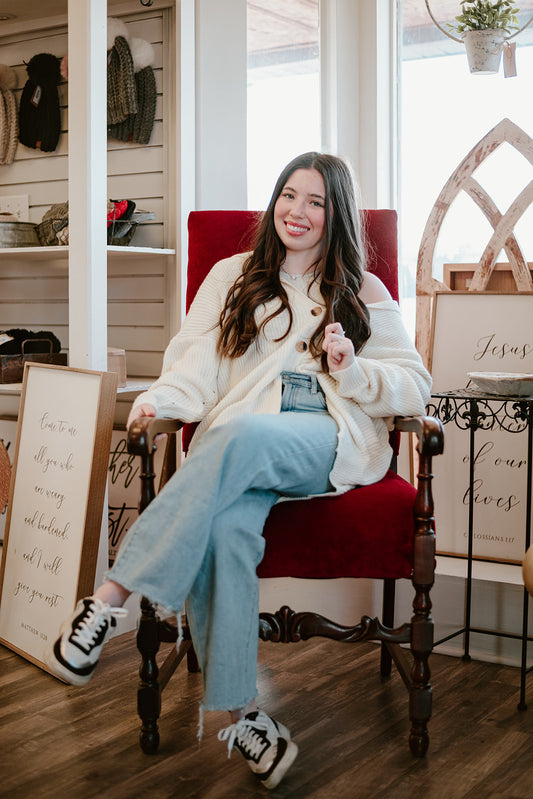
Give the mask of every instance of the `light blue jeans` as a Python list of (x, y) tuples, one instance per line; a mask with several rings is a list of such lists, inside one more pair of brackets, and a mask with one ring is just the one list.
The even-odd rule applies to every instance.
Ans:
[(232, 710), (243, 707), (257, 695), (256, 682), (258, 639), (258, 579), (255, 571), (264, 554), (263, 527), (268, 514), (280, 496), (296, 498), (331, 491), (328, 477), (335, 459), (338, 427), (327, 411), (326, 401), (315, 377), (284, 372), (281, 414), (249, 414), (208, 430), (159, 494), (128, 531), (108, 577), (126, 588), (147, 596), (150, 600), (178, 613), (185, 605), (194, 645), (203, 674), (204, 692), (202, 707), (206, 710)]

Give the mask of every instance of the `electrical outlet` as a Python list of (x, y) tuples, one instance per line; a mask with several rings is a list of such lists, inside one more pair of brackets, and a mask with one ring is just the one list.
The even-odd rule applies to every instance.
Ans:
[(17, 196), (0, 196), (0, 213), (10, 213), (15, 215), (19, 221), (29, 221), (29, 199), (28, 195), (19, 195)]

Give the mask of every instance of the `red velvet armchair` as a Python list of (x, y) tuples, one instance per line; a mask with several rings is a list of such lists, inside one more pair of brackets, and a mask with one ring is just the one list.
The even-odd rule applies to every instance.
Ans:
[[(265, 524), (266, 551), (258, 570), (259, 577), (333, 578), (348, 577), (383, 579), (383, 619), (364, 617), (352, 626), (341, 625), (318, 614), (283, 607), (273, 613), (260, 613), (258, 628), (261, 639), (276, 642), (294, 642), (318, 635), (349, 643), (365, 640), (381, 641), (380, 675), (389, 676), (393, 660), (409, 692), (410, 748), (414, 756), (423, 756), (429, 744), (427, 726), (431, 713), (431, 690), (428, 658), (432, 650), (433, 634), (430, 593), (434, 578), (435, 537), (431, 485), (431, 458), (443, 450), (443, 430), (439, 421), (430, 417), (398, 419), (392, 437), (394, 449), (399, 443), (399, 431), (417, 434), (418, 470), (415, 488), (395, 473), (394, 464), (381, 481), (337, 496), (285, 502), (274, 506)], [(189, 670), (198, 669), (186, 623), (184, 629), (184, 640), (178, 652), (173, 652), (159, 669), (155, 658), (161, 641), (177, 640), (175, 626), (158, 619), (154, 608), (144, 597), (137, 641), (142, 658), (137, 706), (142, 722), (140, 741), (144, 752), (155, 753), (159, 742), (158, 721), (162, 690), (180, 661), (187, 655)], [(220, 259), (249, 248), (250, 234), (258, 215), (248, 211), (200, 211), (190, 213), (187, 308), (209, 269)], [(397, 256), (397, 218), (394, 210), (361, 211), (369, 248), (369, 269), (381, 278), (394, 298), (398, 299)], [(153, 453), (158, 432), (173, 434), (182, 424), (168, 420), (140, 419), (131, 427), (128, 440), (129, 451), (142, 457), (140, 511), (144, 509), (154, 496)], [(412, 616), (399, 626), (394, 626), (395, 580), (412, 579), (414, 591)], [(175, 448), (170, 438), (163, 481), (173, 472)], [(187, 450), (192, 430), (186, 425), (182, 432), (183, 450)], [(400, 644), (409, 644), (412, 664), (404, 662), (408, 654)]]

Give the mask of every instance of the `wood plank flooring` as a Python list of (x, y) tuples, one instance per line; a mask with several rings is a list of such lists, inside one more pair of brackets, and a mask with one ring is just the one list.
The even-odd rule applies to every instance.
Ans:
[[(434, 654), (431, 658), (434, 710), (430, 726), (431, 743), (426, 759), (414, 759), (409, 752), (407, 694), (396, 672), (387, 682), (379, 677), (379, 651), (375, 644), (350, 645), (317, 640), (305, 643), (284, 645), (260, 643), (259, 691), (262, 706), (289, 727), (301, 750), (287, 777), (271, 795), (296, 799), (488, 799), (528, 799), (533, 796), (533, 682), (529, 685), (530, 711), (518, 712), (519, 670)], [(197, 743), (198, 703), (201, 696), (200, 676), (177, 671), (163, 694), (160, 752), (154, 756), (143, 755), (138, 745), (138, 721), (136, 713), (137, 655), (132, 632), (114, 639), (107, 645), (92, 683), (81, 689), (67, 686), (0, 645), (0, 796), (75, 799), (153, 797), (157, 799), (247, 799), (269, 795), (257, 784), (237, 750), (228, 761), (226, 746), (217, 740), (216, 732), (228, 723), (226, 714), (206, 714), (204, 741)]]

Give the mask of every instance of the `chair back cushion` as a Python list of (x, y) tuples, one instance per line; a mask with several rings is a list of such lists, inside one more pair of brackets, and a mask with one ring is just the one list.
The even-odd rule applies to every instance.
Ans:
[[(216, 262), (239, 252), (246, 252), (251, 248), (255, 231), (261, 219), (261, 212), (242, 210), (208, 210), (191, 212), (188, 219), (188, 258), (186, 308), (188, 310), (200, 285)], [(397, 213), (393, 209), (361, 210), (361, 219), (366, 241), (368, 269), (382, 280), (394, 299), (398, 300), (397, 227)], [(195, 425), (185, 425), (182, 434), (183, 449), (186, 453), (195, 429)], [(397, 450), (397, 440), (392, 444)]]
[[(186, 308), (188, 310), (197, 290), (208, 273), (215, 263), (238, 252), (245, 252), (251, 248), (254, 233), (261, 218), (261, 212), (221, 210), (222, 211), (194, 211), (190, 213), (188, 221), (188, 258)], [(393, 209), (361, 210), (361, 219), (367, 246), (368, 269), (382, 280), (394, 299), (398, 300), (397, 229), (397, 213)]]

